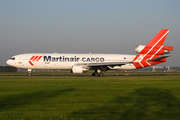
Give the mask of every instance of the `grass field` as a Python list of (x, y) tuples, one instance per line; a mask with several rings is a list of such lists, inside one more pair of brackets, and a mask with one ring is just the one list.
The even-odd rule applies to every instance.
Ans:
[(155, 120), (166, 119), (164, 120), (180, 119), (180, 77), (171, 77), (166, 77), (0, 77), (0, 119), (3, 120), (56, 120), (60, 119), (67, 120), (78, 120), (80, 119), (84, 120), (115, 119), (130, 120), (134, 119), (138, 120), (143, 119), (150, 120), (154, 119)]
[[(105, 77), (110, 76), (180, 76), (180, 72), (132, 72), (134, 71), (130, 72), (131, 71), (125, 72), (120, 71), (122, 72), (107, 71), (109, 72), (103, 72), (104, 76), (107, 76)], [(92, 76), (93, 71), (89, 71), (91, 72), (87, 72), (80, 74), (76, 74), (68, 72), (32, 72), (32, 76), (81, 76), (79, 77), (84, 76)], [(28, 72), (0, 72), (0, 77), (3, 76), (28, 76)]]

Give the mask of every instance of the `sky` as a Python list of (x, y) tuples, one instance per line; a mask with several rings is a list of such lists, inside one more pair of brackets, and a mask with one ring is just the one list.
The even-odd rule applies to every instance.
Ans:
[(160, 66), (180, 66), (180, 54), (179, 56), (180, 48), (180, 6), (180, 0), (150, 0), (152, 1), (144, 0), (0, 0), (0, 66), (7, 65), (6, 60), (15, 55), (25, 53), (97, 53), (120, 54), (132, 54), (136, 55), (135, 50), (135, 46), (140, 45), (145, 45), (162, 29), (171, 29), (164, 44), (165, 45), (174, 47), (174, 49), (171, 53), (171, 57), (167, 58), (167, 62), (159, 65)]

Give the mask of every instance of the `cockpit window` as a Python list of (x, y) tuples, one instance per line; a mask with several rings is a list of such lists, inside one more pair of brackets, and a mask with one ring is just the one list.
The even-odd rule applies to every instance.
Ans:
[(9, 58), (12, 60), (15, 60), (14, 56), (13, 58)]

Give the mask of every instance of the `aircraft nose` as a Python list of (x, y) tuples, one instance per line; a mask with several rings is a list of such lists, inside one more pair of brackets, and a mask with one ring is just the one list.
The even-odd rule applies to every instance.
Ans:
[(13, 66), (13, 61), (9, 59), (9, 60), (6, 61), (6, 62), (9, 66)]
[(7, 60), (6, 62), (9, 66), (10, 64), (10, 60)]

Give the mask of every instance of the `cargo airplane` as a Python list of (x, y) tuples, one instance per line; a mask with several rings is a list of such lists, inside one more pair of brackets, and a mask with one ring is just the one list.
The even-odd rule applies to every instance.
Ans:
[(54, 53), (36, 53), (22, 54), (16, 55), (7, 60), (7, 64), (18, 68), (28, 69), (30, 77), (32, 69), (54, 69), (67, 70), (71, 70), (72, 73), (82, 73), (86, 71), (93, 70), (92, 76), (103, 76), (102, 72), (104, 71), (111, 70), (129, 70), (142, 68), (166, 62), (166, 58), (170, 56), (171, 55), (163, 55), (169, 53), (173, 50), (173, 46), (164, 46), (163, 44), (169, 31), (169, 29), (163, 29), (146, 45), (140, 45), (136, 46), (135, 50), (138, 55), (116, 54), (80, 54), (72, 53), (74, 54)]

